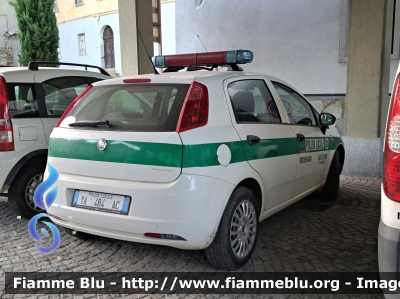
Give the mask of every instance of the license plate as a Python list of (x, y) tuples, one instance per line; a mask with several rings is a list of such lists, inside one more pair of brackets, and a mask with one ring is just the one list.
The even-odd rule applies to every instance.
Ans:
[(87, 209), (105, 212), (126, 215), (128, 214), (131, 198), (127, 196), (110, 194), (89, 191), (79, 190), (75, 190), (72, 202), (72, 206)]

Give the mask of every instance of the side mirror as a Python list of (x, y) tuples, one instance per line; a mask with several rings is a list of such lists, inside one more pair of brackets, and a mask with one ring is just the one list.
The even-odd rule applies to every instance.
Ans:
[(320, 123), (322, 126), (326, 126), (333, 125), (335, 123), (336, 119), (337, 118), (333, 115), (329, 113), (321, 113), (319, 119)]

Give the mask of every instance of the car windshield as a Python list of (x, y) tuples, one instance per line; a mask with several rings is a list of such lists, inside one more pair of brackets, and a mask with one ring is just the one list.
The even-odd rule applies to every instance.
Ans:
[[(121, 85), (114, 85), (93, 87), (74, 107), (62, 123), (60, 127), (93, 130), (136, 131), (139, 132), (156, 132), (175, 131), (184, 99), (189, 88), (189, 84), (125, 84)], [(69, 126), (68, 124), (79, 122), (101, 122), (108, 121), (113, 126)]]

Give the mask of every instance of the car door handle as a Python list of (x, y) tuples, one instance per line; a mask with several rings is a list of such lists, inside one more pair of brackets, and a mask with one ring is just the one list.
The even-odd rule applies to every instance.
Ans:
[(253, 146), (258, 144), (259, 142), (260, 144), (261, 139), (257, 136), (252, 135), (248, 135), (247, 137), (247, 141), (250, 146)]
[(297, 134), (296, 137), (297, 135), (297, 141), (300, 142), (304, 141), (305, 140), (305, 136), (301, 134)]

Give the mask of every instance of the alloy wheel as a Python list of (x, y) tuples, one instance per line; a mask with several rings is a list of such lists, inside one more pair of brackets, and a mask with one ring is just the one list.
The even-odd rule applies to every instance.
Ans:
[(34, 193), (39, 184), (42, 183), (43, 179), (43, 174), (38, 174), (31, 179), (27, 185), (25, 192), (25, 198), (28, 205), (31, 209), (37, 212), (43, 211), (43, 210), (35, 205), (34, 200)]
[(237, 258), (242, 258), (246, 257), (251, 250), (254, 245), (257, 231), (257, 223), (256, 219), (257, 215), (256, 211), (252, 203), (247, 200), (242, 200), (236, 208), (233, 214), (231, 222), (230, 233), (230, 237), (231, 247), (234, 254)]

